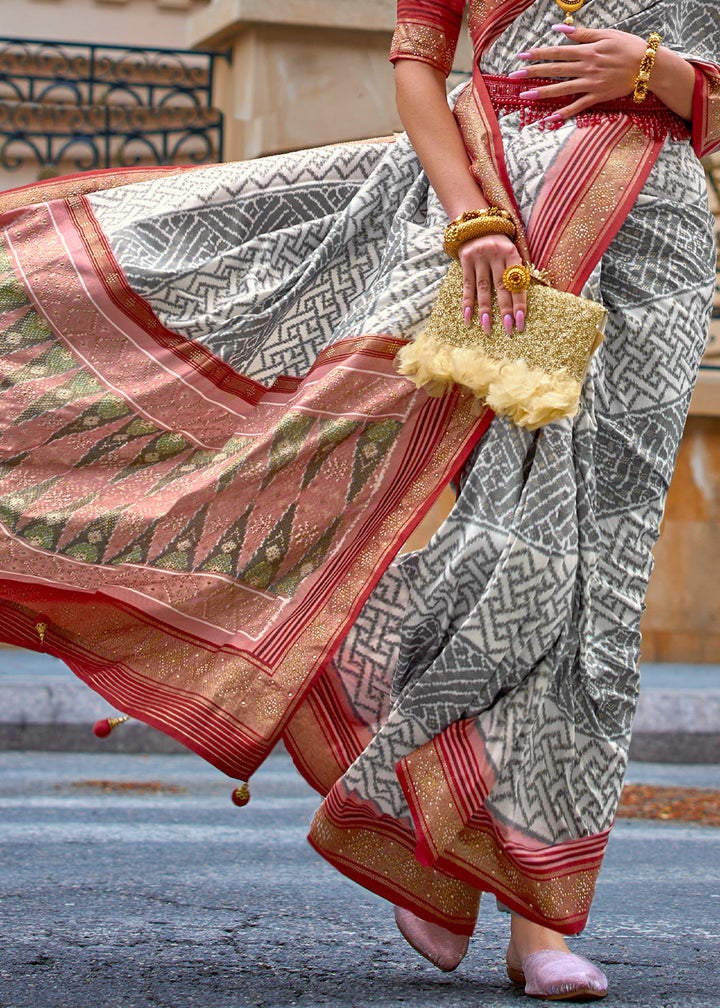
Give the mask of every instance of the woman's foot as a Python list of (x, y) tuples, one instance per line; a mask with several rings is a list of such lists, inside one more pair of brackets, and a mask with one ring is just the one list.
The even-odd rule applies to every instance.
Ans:
[(469, 940), (467, 936), (458, 935), (437, 925), (425, 921), (406, 909), (396, 906), (394, 910), (397, 927), (408, 943), (420, 954), (442, 971), (449, 972), (457, 968), (468, 950)]
[(607, 980), (604, 974), (587, 959), (570, 952), (563, 937), (556, 932), (532, 923), (513, 913), (511, 926), (512, 934), (506, 957), (508, 975), (512, 982), (523, 987), (527, 995), (548, 1000), (582, 1000), (602, 998), (607, 995)]

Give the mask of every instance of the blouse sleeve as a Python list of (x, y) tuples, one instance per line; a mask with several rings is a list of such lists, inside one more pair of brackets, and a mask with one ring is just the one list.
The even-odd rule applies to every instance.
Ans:
[(390, 61), (407, 58), (427, 63), (439, 70), (447, 77), (451, 70), (462, 21), (462, 16), (467, 0), (398, 0), (397, 24), (393, 38), (390, 56)]
[(693, 147), (698, 156), (702, 157), (713, 152), (720, 147), (720, 66), (707, 63), (693, 62), (696, 78), (693, 100), (693, 114), (692, 131)]

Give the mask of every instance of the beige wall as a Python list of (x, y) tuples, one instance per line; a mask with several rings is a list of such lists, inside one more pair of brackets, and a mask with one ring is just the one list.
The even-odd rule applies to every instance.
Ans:
[[(189, 20), (191, 43), (202, 48), (228, 48), (233, 52), (232, 68), (219, 66), (215, 103), (226, 115), (226, 159), (231, 160), (351, 139), (389, 134), (402, 128), (395, 108), (393, 72), (388, 57), (396, 15), (396, 0), (212, 0), (208, 6), (194, 14)], [(472, 60), (469, 38), (464, 32), (455, 65), (468, 68)]]
[(207, 4), (210, 0), (0, 0), (0, 35), (5, 36), (94, 43), (163, 46), (173, 48), (186, 48), (188, 43), (188, 15)]

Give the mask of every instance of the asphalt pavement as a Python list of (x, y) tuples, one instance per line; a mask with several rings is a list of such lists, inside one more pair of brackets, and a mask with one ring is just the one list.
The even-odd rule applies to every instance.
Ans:
[[(338, 874), (309, 848), (304, 837), (318, 799), (297, 776), (286, 754), (276, 752), (253, 778), (251, 804), (240, 810), (229, 802), (233, 783), (192, 755), (141, 755), (0, 751), (0, 1008), (228, 1008), (297, 1006), (479, 1008), (533, 1003), (509, 985), (502, 966), (508, 921), (487, 898), (468, 957), (454, 974), (441, 974), (413, 952), (396, 932), (388, 905)], [(604, 1004), (618, 1008), (720, 1008), (720, 828), (619, 820), (612, 834), (588, 929), (571, 947), (597, 961), (608, 973), (612, 990)], [(631, 764), (628, 781), (717, 786), (717, 766), (663, 766)]]

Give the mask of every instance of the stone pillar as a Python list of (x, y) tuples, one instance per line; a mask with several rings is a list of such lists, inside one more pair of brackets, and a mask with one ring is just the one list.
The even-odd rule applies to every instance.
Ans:
[(720, 416), (691, 415), (688, 419), (668, 497), (660, 538), (654, 552), (656, 564), (649, 586), (646, 611), (641, 622), (643, 661), (692, 662), (720, 664)]
[(232, 52), (232, 64), (218, 66), (214, 102), (226, 114), (225, 160), (234, 160), (351, 139), (385, 135), (401, 128), (395, 109), (393, 74), (388, 56), (395, 20), (395, 0), (276, 0), (216, 0), (189, 21), (192, 46)]
[[(644, 661), (694, 662), (720, 664), (720, 314), (720, 281), (715, 294), (715, 316), (711, 321), (708, 345), (700, 375), (693, 397), (673, 479), (669, 492), (660, 538), (654, 551), (656, 563), (649, 587), (646, 610), (642, 622), (642, 656)], [(715, 216), (720, 261), (720, 155), (714, 155), (705, 162), (709, 177), (710, 206)]]

